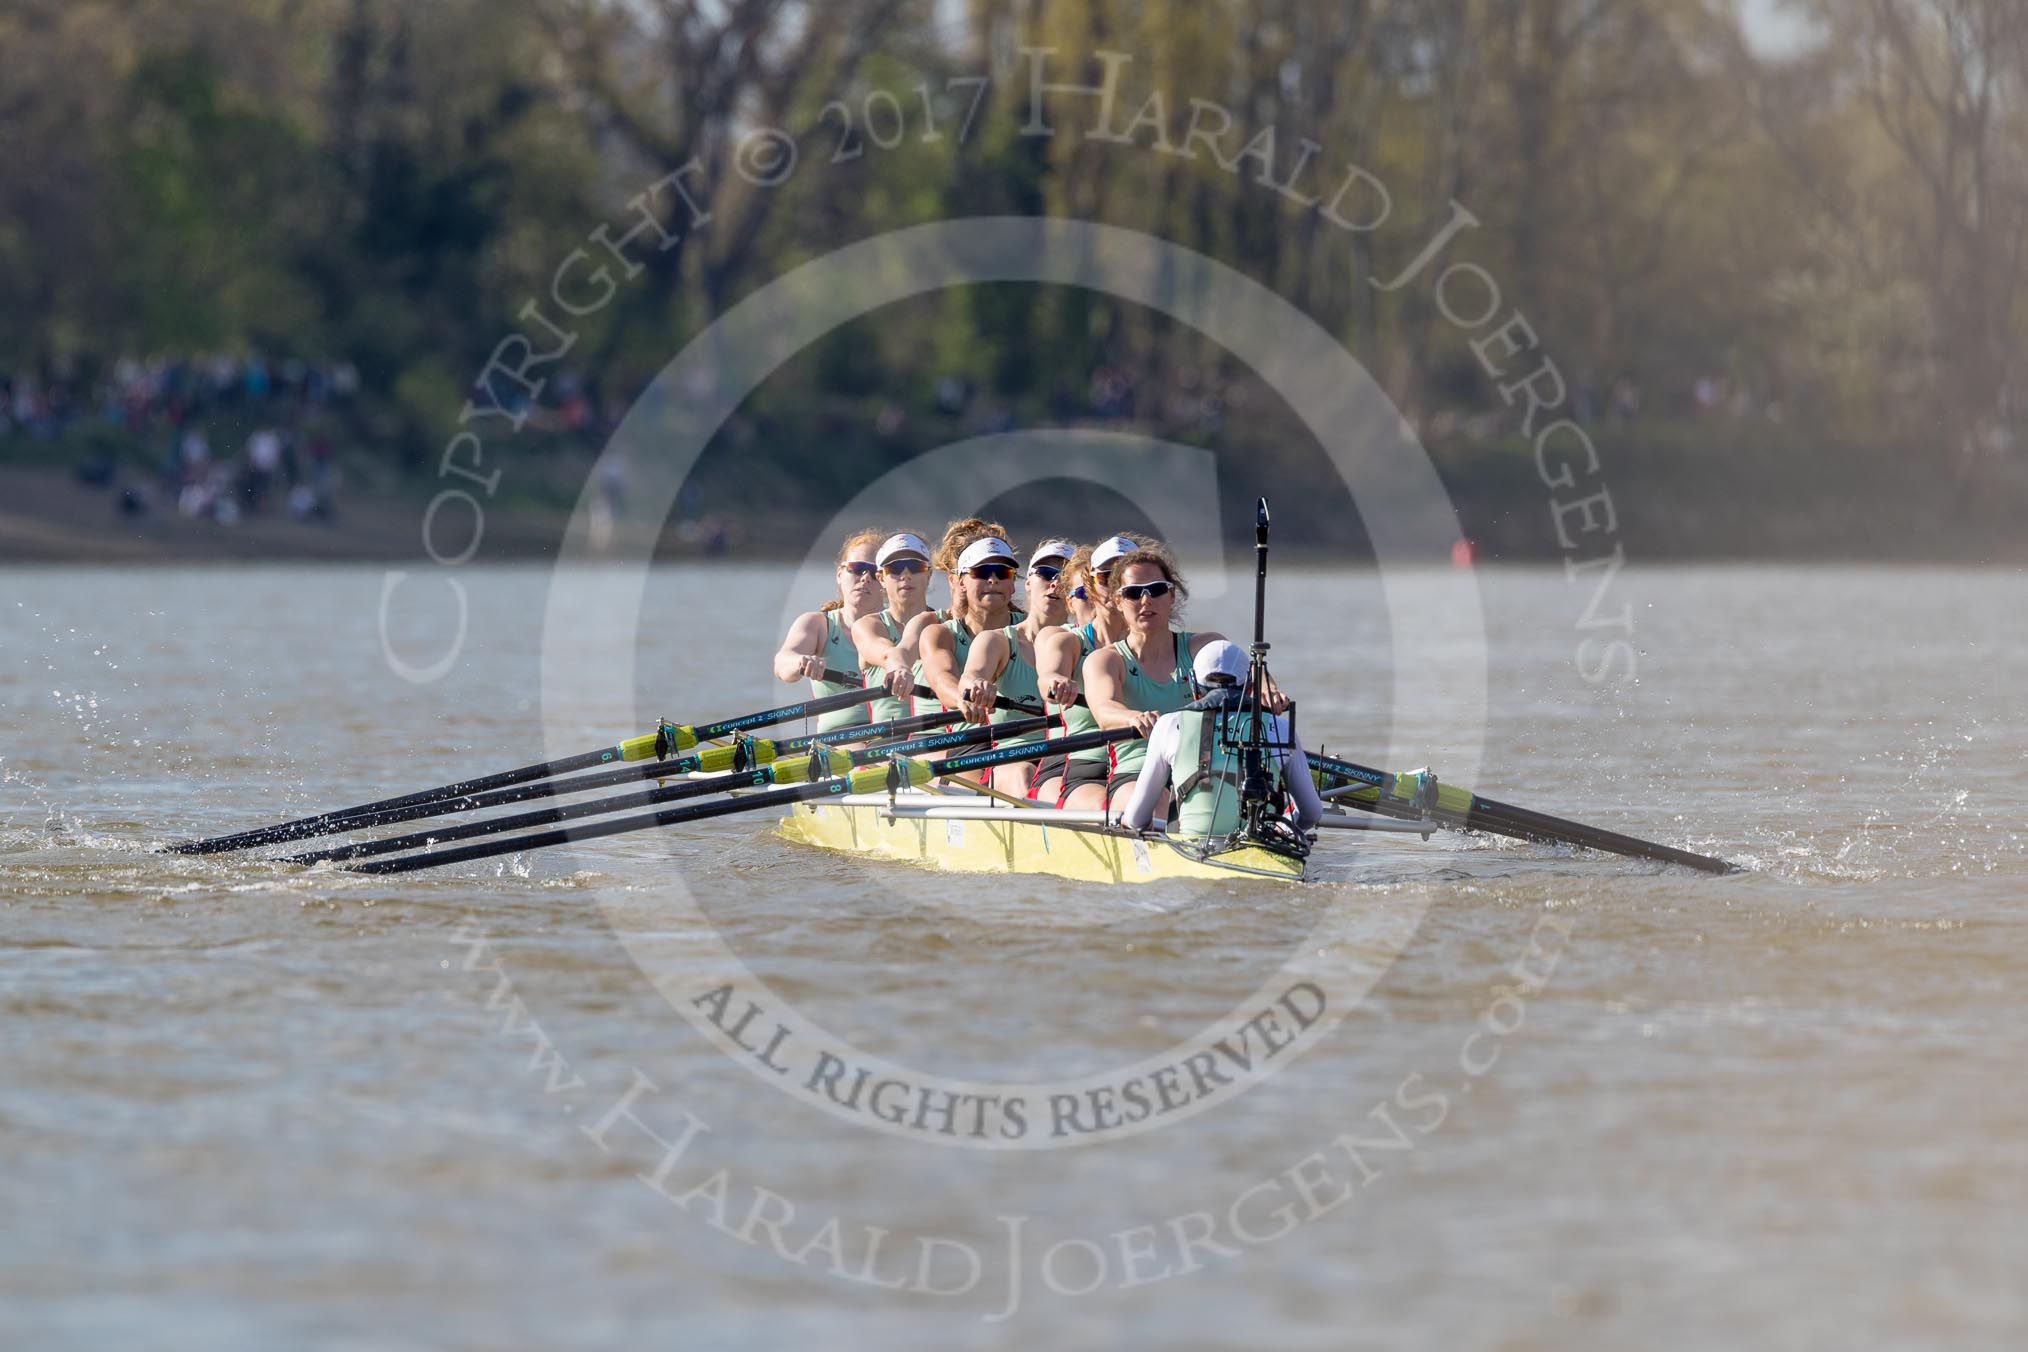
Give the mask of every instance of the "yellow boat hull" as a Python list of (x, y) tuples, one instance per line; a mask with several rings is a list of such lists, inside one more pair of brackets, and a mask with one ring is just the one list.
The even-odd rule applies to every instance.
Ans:
[(1297, 883), (1306, 877), (1303, 860), (1251, 844), (1200, 859), (1188, 848), (1192, 842), (1046, 824), (1035, 819), (1045, 812), (1010, 809), (1004, 818), (894, 816), (882, 805), (818, 800), (796, 804), (778, 826), (779, 835), (802, 844), (870, 857), (920, 863), (956, 872), (1048, 874), (1078, 881), (1117, 883), (1262, 877)]

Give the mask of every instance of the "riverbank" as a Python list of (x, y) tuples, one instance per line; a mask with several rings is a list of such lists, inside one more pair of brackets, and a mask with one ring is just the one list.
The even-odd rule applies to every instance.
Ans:
[[(1649, 561), (1893, 562), (2028, 566), (2028, 541), (2018, 529), (2024, 495), (2007, 486), (1969, 496), (1930, 485), (1879, 503), (1845, 485), (1810, 485), (1767, 463), (1713, 454), (1698, 473), (1671, 474), (1653, 462), (1627, 461), (1601, 491), (1611, 493), (1611, 536), (1594, 533), (1584, 559), (1621, 547), (1628, 558)], [(159, 498), (141, 512), (123, 511), (120, 489), (84, 483), (71, 465), (29, 465), (0, 463), (0, 564), (278, 561), (395, 562), (426, 558), (422, 526), (430, 499), (422, 490), (354, 488), (339, 494), (328, 517), (296, 520), (278, 505), (230, 521), (183, 517)], [(1480, 450), (1437, 455), (1464, 533), (1483, 562), (1558, 564), (1574, 556), (1557, 536), (1558, 508), (1571, 529), (1603, 524), (1607, 507), (1543, 488), (1528, 457)], [(806, 505), (741, 506), (729, 501), (723, 511), (664, 525), (656, 552), (665, 557), (800, 558), (809, 541), (836, 528), (828, 513)], [(478, 559), (502, 562), (554, 558), (570, 518), (570, 499), (559, 490), (554, 503), (527, 499), (488, 503)], [(1343, 562), (1364, 552), (1364, 535), (1341, 505), (1276, 495), (1279, 556)], [(1025, 497), (996, 504), (1012, 530), (1121, 529), (1095, 502), (1061, 504), (1062, 512)], [(1227, 528), (1243, 527), (1247, 515), (1234, 506), (1251, 491), (1226, 503)]]

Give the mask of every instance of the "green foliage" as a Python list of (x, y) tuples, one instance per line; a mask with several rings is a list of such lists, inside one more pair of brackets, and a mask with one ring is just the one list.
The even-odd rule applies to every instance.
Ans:
[[(1384, 295), (1368, 283), (1406, 266), (1460, 201), (1481, 220), (1445, 257), (1487, 267), (1573, 385), (1598, 403), (1617, 385), (1640, 388), (1653, 418), (1680, 419), (1687, 388), (1706, 377), (1787, 411), (1791, 456), (1825, 474), (1890, 445), (1945, 461), (2028, 408), (2019, 380), (2028, 195), (2017, 147), (2028, 142), (2028, 20), (2015, 0), (1810, 0), (1822, 44), (1783, 62), (1756, 57), (1726, 5), (1610, 0), (1395, 5), (1376, 0), (1055, 0), (1045, 8), (978, 0), (960, 24), (931, 0), (846, 0), (703, 12), (674, 33), (633, 0), (84, 1), (0, 16), (0, 158), (14, 170), (0, 185), (0, 365), (95, 371), (124, 353), (245, 349), (350, 359), (365, 381), (351, 440), (393, 464), (426, 465), (488, 354), (592, 228), (625, 223), (641, 186), (701, 158), (709, 217), (577, 327), (573, 363), (624, 399), (709, 321), (766, 281), (843, 243), (924, 221), (987, 215), (1063, 214), (1149, 232), (1214, 257), (1285, 294), (1369, 364), (1407, 416), (1428, 429), (1510, 414), (1466, 333), (1444, 319), (1426, 285)], [(893, 454), (950, 431), (933, 408), (939, 378), (964, 377), (986, 407), (1033, 421), (1080, 412), (1099, 367), (1131, 375), (1150, 431), (1240, 450), (1235, 429), (1158, 412), (1189, 378), (1215, 387), (1247, 376), (1173, 324), (1088, 290), (981, 284), (907, 307), (905, 322), (851, 325), (771, 382), (758, 404), (744, 462), (781, 457), (783, 484), (829, 492), (806, 447), (852, 443)], [(1128, 146), (1092, 137), (1089, 104), (1057, 100), (1054, 137), (1029, 136), (1025, 65), (987, 59), (1025, 43), (1050, 46), (1053, 78), (1097, 80), (1103, 51), (1129, 51), (1115, 120), (1153, 109)], [(1346, 231), (1276, 189), (1306, 140), (1316, 149), (1307, 192), (1328, 195), (1355, 164), (1388, 188), (1385, 225)], [(779, 189), (756, 188), (728, 170), (745, 134), (765, 124), (797, 133), (799, 171)], [(1221, 148), (1184, 153), (1195, 99), (1231, 113)], [(1237, 170), (1217, 163), (1268, 132), (1272, 155)], [(963, 143), (971, 74), (996, 75)], [(878, 138), (872, 116), (898, 107), (903, 134)]]

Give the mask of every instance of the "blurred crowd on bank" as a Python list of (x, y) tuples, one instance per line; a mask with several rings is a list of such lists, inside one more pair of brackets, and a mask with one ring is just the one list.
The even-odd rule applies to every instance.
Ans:
[[(361, 376), (351, 363), (268, 357), (257, 352), (120, 357), (95, 380), (0, 370), (0, 439), (57, 442), (99, 429), (112, 435), (82, 438), (92, 447), (76, 468), (81, 480), (116, 492), (119, 512), (132, 517), (164, 512), (231, 525), (246, 515), (281, 512), (300, 521), (329, 521), (335, 512), (339, 472), (323, 414), (357, 398)], [(141, 473), (115, 449), (123, 444), (143, 448), (148, 467)]]

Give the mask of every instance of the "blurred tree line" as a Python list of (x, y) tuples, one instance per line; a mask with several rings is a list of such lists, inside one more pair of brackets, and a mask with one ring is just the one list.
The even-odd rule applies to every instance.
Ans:
[[(1515, 456), (1517, 420), (1426, 286), (1381, 291), (1463, 203), (1482, 222), (1453, 248), (1497, 277), (1561, 366), (1576, 414), (1642, 451), (1739, 469), (1779, 453), (1796, 487), (1890, 464), (1949, 483), (1960, 501), (2016, 469), (2028, 411), (2021, 364), (2028, 215), (2028, 7), (2019, 0), (1785, 0), (1795, 39), (1770, 51), (1725, 0), (262, 0), (8, 0), (0, 15), (0, 369), (87, 384), (122, 354), (233, 349), (348, 358), (361, 372), (358, 442), (372, 454), (428, 464), (488, 354), (567, 253), (650, 182), (697, 162), (687, 186), (709, 218), (587, 323), (572, 362), (612, 413), (701, 326), (753, 288), (825, 249), (902, 225), (975, 213), (1059, 213), (1145, 230), (1209, 254), (1276, 288), (1345, 341), (1431, 441)], [(782, 484), (823, 483), (794, 448), (810, 440), (904, 444), (927, 410), (1019, 421), (1100, 414), (1241, 450), (1270, 417), (1247, 375), (1157, 317), (1082, 290), (982, 287), (908, 306), (909, 322), (852, 326), (766, 390)], [(1119, 120), (1159, 90), (1175, 141), (1196, 98), (1232, 114), (1231, 148), (1272, 126), (1278, 175), (1313, 141), (1320, 186), (1354, 163), (1387, 185), (1390, 219), (1379, 231), (1339, 230), (1241, 169), (1089, 139), (1090, 110), (1065, 105), (1052, 137), (1029, 136), (1024, 46), (1053, 47), (1052, 75), (1098, 80), (1108, 51), (1128, 52)], [(743, 131), (763, 123), (797, 132), (800, 169), (782, 188), (759, 188), (733, 171)], [(902, 110), (907, 134), (879, 145), (873, 95)], [(963, 143), (973, 74), (993, 74)], [(839, 141), (849, 115), (860, 153)]]

